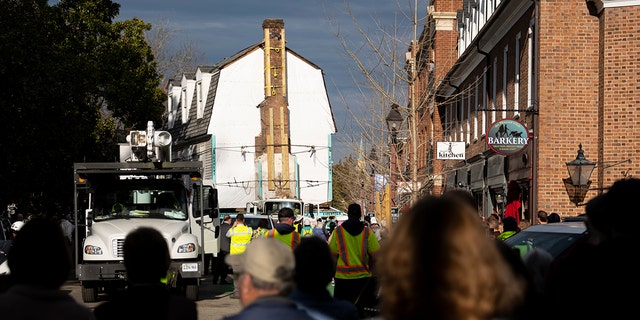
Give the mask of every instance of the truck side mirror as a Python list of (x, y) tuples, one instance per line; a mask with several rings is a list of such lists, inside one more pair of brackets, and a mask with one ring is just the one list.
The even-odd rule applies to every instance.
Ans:
[(211, 188), (213, 187), (208, 187), (208, 209), (208, 214), (211, 219), (217, 219), (219, 216), (219, 211), (218, 194), (217, 189)]

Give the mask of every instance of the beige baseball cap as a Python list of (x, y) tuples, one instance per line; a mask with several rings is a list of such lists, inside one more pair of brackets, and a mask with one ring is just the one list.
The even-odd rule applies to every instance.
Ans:
[(248, 244), (244, 253), (225, 256), (225, 262), (234, 268), (234, 272), (246, 272), (259, 279), (268, 282), (277, 282), (291, 278), (295, 269), (295, 259), (292, 250), (280, 241), (273, 238), (255, 238)]

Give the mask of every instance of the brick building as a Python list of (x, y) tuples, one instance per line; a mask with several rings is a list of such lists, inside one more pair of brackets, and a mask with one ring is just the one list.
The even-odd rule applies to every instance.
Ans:
[[(472, 191), (485, 216), (494, 211), (503, 212), (506, 201), (507, 185), (517, 184), (522, 192), (522, 217), (532, 220), (537, 209), (566, 215), (576, 215), (584, 212), (583, 208), (570, 201), (567, 190), (576, 191), (562, 181), (568, 176), (566, 163), (576, 158), (579, 144), (588, 160), (596, 163), (584, 201), (603, 191), (616, 180), (639, 174), (636, 163), (640, 163), (640, 127), (638, 107), (640, 91), (637, 85), (640, 41), (640, 1), (565, 0), (561, 1), (481, 0), (432, 0), (427, 13), (427, 21), (415, 51), (410, 53), (417, 65), (415, 86), (418, 93), (410, 97), (416, 100), (416, 117), (419, 121), (417, 139), (424, 139), (418, 146), (418, 165), (423, 193), (438, 194), (452, 188), (464, 188)], [(488, 145), (487, 138), (504, 134), (527, 138), (526, 146), (520, 151), (506, 154)], [(464, 146), (465, 160), (438, 160), (438, 142), (458, 142), (457, 146)], [(524, 132), (499, 131), (491, 125), (502, 119), (521, 124)]]

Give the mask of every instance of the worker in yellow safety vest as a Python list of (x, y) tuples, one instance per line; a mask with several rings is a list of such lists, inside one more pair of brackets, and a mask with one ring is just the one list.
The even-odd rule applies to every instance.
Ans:
[[(244, 225), (244, 215), (238, 213), (232, 227), (226, 232), (226, 237), (230, 238), (230, 249), (229, 256), (243, 253), (246, 249), (247, 244), (251, 241), (253, 232), (251, 227)], [(234, 291), (231, 298), (239, 299), (240, 297), (238, 289), (237, 280), (237, 270), (239, 270), (239, 266), (232, 265), (232, 269), (234, 270), (233, 285), (234, 283)]]
[(309, 218), (304, 218), (303, 227), (301, 230), (300, 235), (301, 233), (301, 237), (305, 237), (312, 236), (313, 234), (313, 229), (311, 226), (311, 219)]
[(379, 243), (373, 231), (361, 221), (361, 208), (359, 204), (353, 203), (348, 206), (348, 219), (335, 229), (330, 237), (329, 244), (331, 252), (336, 258), (336, 269), (334, 279), (334, 298), (350, 301), (357, 306), (362, 317), (365, 312), (365, 308), (375, 307), (376, 303), (377, 282), (373, 276), (372, 270), (375, 256), (379, 250)]
[(292, 209), (287, 207), (281, 208), (278, 213), (278, 223), (274, 227), (274, 228), (267, 232), (266, 237), (275, 238), (282, 242), (293, 250), (300, 242), (300, 234), (295, 228), (293, 224), (295, 219), (294, 213)]

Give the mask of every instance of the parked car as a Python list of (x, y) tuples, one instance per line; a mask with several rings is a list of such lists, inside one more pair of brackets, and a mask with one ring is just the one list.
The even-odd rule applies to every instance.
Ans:
[[(272, 229), (277, 221), (277, 217), (273, 215), (246, 214), (242, 213), (244, 214), (245, 224), (253, 229), (255, 229), (258, 227), (260, 220), (267, 220), (267, 229)], [(237, 214), (228, 214), (231, 218), (231, 226), (235, 221), (235, 217), (236, 219)], [(221, 223), (224, 216), (224, 215), (220, 215)]]
[(527, 228), (504, 240), (510, 246), (519, 250), (521, 257), (534, 248), (540, 248), (545, 250), (555, 258), (564, 252), (575, 243), (587, 236), (587, 230), (583, 221), (572, 221), (570, 222), (561, 222), (555, 223), (534, 225)]

